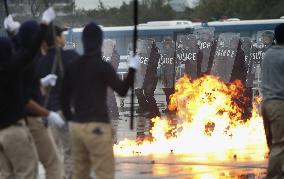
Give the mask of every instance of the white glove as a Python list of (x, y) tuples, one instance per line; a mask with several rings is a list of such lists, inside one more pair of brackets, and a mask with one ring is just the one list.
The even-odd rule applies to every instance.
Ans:
[(9, 15), (9, 16), (5, 18), (4, 23), (4, 28), (9, 32), (14, 34), (18, 34), (17, 33), (20, 27), (20, 23), (16, 21), (14, 21), (12, 15)]
[(56, 15), (54, 9), (51, 7), (48, 8), (48, 9), (44, 11), (42, 17), (41, 21), (44, 23), (50, 24), (50, 22), (51, 22), (55, 19)]
[(44, 87), (51, 86), (55, 86), (57, 78), (58, 78), (57, 75), (51, 74), (50, 74), (46, 76), (45, 77), (40, 79), (41, 85)]
[(51, 122), (49, 123), (56, 125), (54, 126), (60, 127), (60, 128), (64, 126), (65, 122), (59, 114), (55, 112), (51, 111), (50, 111), (48, 116), (47, 118), (48, 122)]
[(140, 67), (140, 63), (139, 56), (137, 55), (133, 56), (131, 53), (128, 60), (129, 66), (129, 68), (132, 68), (136, 70), (137, 71), (139, 71)]

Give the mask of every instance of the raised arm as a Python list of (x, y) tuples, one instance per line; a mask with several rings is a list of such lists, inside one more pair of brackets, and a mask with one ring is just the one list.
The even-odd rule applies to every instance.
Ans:
[(140, 64), (138, 56), (134, 56), (129, 58), (129, 71), (127, 76), (124, 80), (120, 80), (115, 72), (113, 68), (109, 68), (109, 78), (108, 82), (109, 86), (121, 96), (126, 96), (128, 90), (134, 83), (135, 72), (139, 70), (140, 66)]
[(29, 64), (33, 60), (35, 56), (38, 52), (43, 41), (48, 28), (48, 26), (55, 18), (56, 17), (53, 8), (48, 8), (43, 14), (40, 26), (40, 30), (39, 31), (32, 40), (33, 42), (30, 48), (22, 48), (15, 53), (14, 54), (12, 58), (12, 62), (3, 70), (18, 70), (22, 69), (25, 65)]

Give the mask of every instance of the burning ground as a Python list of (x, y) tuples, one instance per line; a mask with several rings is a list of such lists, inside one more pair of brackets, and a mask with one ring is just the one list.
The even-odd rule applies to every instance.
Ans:
[(259, 104), (259, 98), (255, 100), (253, 107), (251, 116), (244, 116), (244, 111), (247, 110), (244, 106), (248, 99), (244, 97), (244, 89), (240, 81), (236, 81), (231, 84), (226, 84), (222, 82), (217, 78), (212, 76), (205, 76), (196, 80), (192, 81), (186, 75), (178, 80), (175, 86), (175, 92), (171, 97), (169, 108), (175, 115), (158, 117), (151, 119), (152, 127), (150, 131), (151, 137), (146, 138), (142, 141), (124, 139), (114, 146), (114, 151), (117, 156), (146, 155), (165, 155), (169, 154), (182, 155), (188, 155), (193, 157), (199, 161), (224, 161), (233, 159), (259, 161), (264, 160), (267, 150), (265, 136), (262, 119), (257, 108)]

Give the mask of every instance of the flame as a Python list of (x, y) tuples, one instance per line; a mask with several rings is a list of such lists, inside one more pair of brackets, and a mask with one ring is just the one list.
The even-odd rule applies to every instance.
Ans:
[(156, 155), (173, 153), (178, 155), (185, 154), (195, 158), (199, 161), (202, 160), (207, 161), (209, 158), (211, 161), (218, 160), (226, 160), (234, 158), (256, 160), (256, 161), (263, 160), (267, 151), (266, 142), (262, 119), (257, 109), (257, 104), (259, 106), (260, 98), (255, 99), (256, 104), (254, 104), (251, 118), (246, 118), (243, 114), (245, 109), (241, 107), (248, 99), (243, 96), (244, 90), (242, 83), (239, 81), (229, 84), (224, 83), (214, 76), (205, 76), (193, 81), (192, 82), (189, 77), (185, 76), (176, 81), (175, 92), (171, 97), (169, 109), (177, 114), (173, 117), (158, 117), (151, 119), (153, 127), (150, 131), (151, 137), (138, 142), (137, 141), (125, 139), (114, 146), (114, 151), (116, 155), (128, 156), (134, 154), (145, 155), (154, 154)]

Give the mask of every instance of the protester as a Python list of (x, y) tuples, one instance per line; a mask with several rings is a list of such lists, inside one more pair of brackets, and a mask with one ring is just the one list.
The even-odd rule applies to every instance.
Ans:
[[(56, 76), (58, 76), (56, 83), (50, 90), (50, 93), (48, 97), (47, 109), (58, 112), (56, 114), (62, 114), (60, 103), (60, 94), (62, 82), (64, 71), (65, 66), (71, 62), (76, 58), (80, 56), (72, 49), (66, 50), (63, 49), (65, 45), (65, 40), (63, 32), (66, 30), (58, 26), (54, 25), (54, 29), (51, 27), (49, 28), (44, 41), (46, 45), (47, 50), (45, 55), (38, 59), (37, 67), (37, 71), (40, 78), (43, 78), (51, 73), (54, 63), (57, 63), (56, 68), (54, 72)], [(64, 164), (64, 174), (67, 179), (71, 178), (72, 173), (72, 169), (71, 148), (69, 131), (67, 125), (64, 125), (64, 127), (59, 127), (55, 125), (50, 126), (54, 138), (59, 151), (59, 155), (61, 160)], [(54, 38), (53, 34), (54, 32), (56, 37)], [(45, 92), (48, 90), (45, 88)], [(47, 98), (46, 94), (44, 98)]]
[[(27, 125), (33, 137), (36, 146), (39, 159), (43, 165), (45, 170), (45, 174), (47, 179), (63, 179), (63, 164), (60, 162), (59, 157), (55, 143), (51, 133), (50, 129), (45, 126), (42, 120), (42, 116), (46, 118), (56, 125), (61, 127), (64, 123), (63, 119), (56, 113), (48, 110), (42, 106), (42, 94), (40, 88), (48, 86), (54, 86), (57, 79), (57, 75), (49, 74), (41, 79), (40, 79), (36, 68), (36, 64), (38, 60), (41, 56), (39, 52), (34, 59), (30, 64), (25, 67), (22, 77), (22, 80), (25, 87), (24, 92), (25, 96), (29, 99), (26, 107), (28, 111), (26, 121), (27, 119)], [(9, 32), (10, 36), (14, 43), (14, 47), (16, 51), (20, 49), (26, 50), (33, 43), (29, 40), (33, 38), (33, 36), (39, 31), (39, 26), (36, 21), (27, 21), (22, 24), (20, 28), (19, 33), (15, 34), (18, 30), (15, 30), (17, 22), (13, 21), (10, 15), (4, 22), (7, 27), (7, 31)]]
[[(35, 179), (36, 177), (38, 165), (38, 158), (34, 142), (31, 135), (26, 126), (26, 123), (24, 119), (25, 115), (25, 109), (26, 105), (30, 99), (25, 92), (25, 85), (22, 80), (22, 75), (23, 77), (25, 67), (29, 65), (38, 51), (43, 40), (45, 33), (47, 30), (47, 25), (55, 18), (55, 14), (52, 8), (50, 8), (43, 13), (42, 22), (39, 29), (30, 40), (30, 45), (25, 48), (21, 48), (14, 53), (12, 53), (12, 42), (5, 38), (1, 38), (0, 43), (1, 58), (0, 71), (0, 83), (1, 81), (0, 92), (1, 98), (0, 107), (1, 111), (0, 116), (1, 120), (0, 121), (0, 168), (3, 179), (10, 178), (16, 178)], [(54, 118), (48, 118), (49, 122), (54, 122)], [(5, 24), (9, 26), (9, 22)], [(24, 30), (20, 28), (19, 31)]]
[[(70, 127), (72, 147), (72, 152), (74, 163), (74, 171), (72, 179), (81, 179), (90, 178), (90, 173), (93, 169), (95, 171), (96, 179), (110, 179), (114, 178), (114, 158), (112, 144), (113, 146), (112, 132), (111, 134), (112, 129), (107, 111), (106, 102), (107, 87), (109, 86), (121, 96), (125, 96), (130, 86), (133, 85), (135, 72), (139, 67), (139, 61), (137, 56), (129, 58), (129, 72), (127, 77), (122, 82), (117, 76), (110, 64), (102, 60), (102, 53), (101, 51), (103, 39), (103, 33), (100, 27), (94, 23), (90, 23), (83, 29), (82, 39), (84, 46), (84, 55), (70, 64), (66, 70), (62, 90), (62, 107), (64, 116), (70, 121)], [(74, 108), (74, 113), (71, 109), (71, 100)]]

